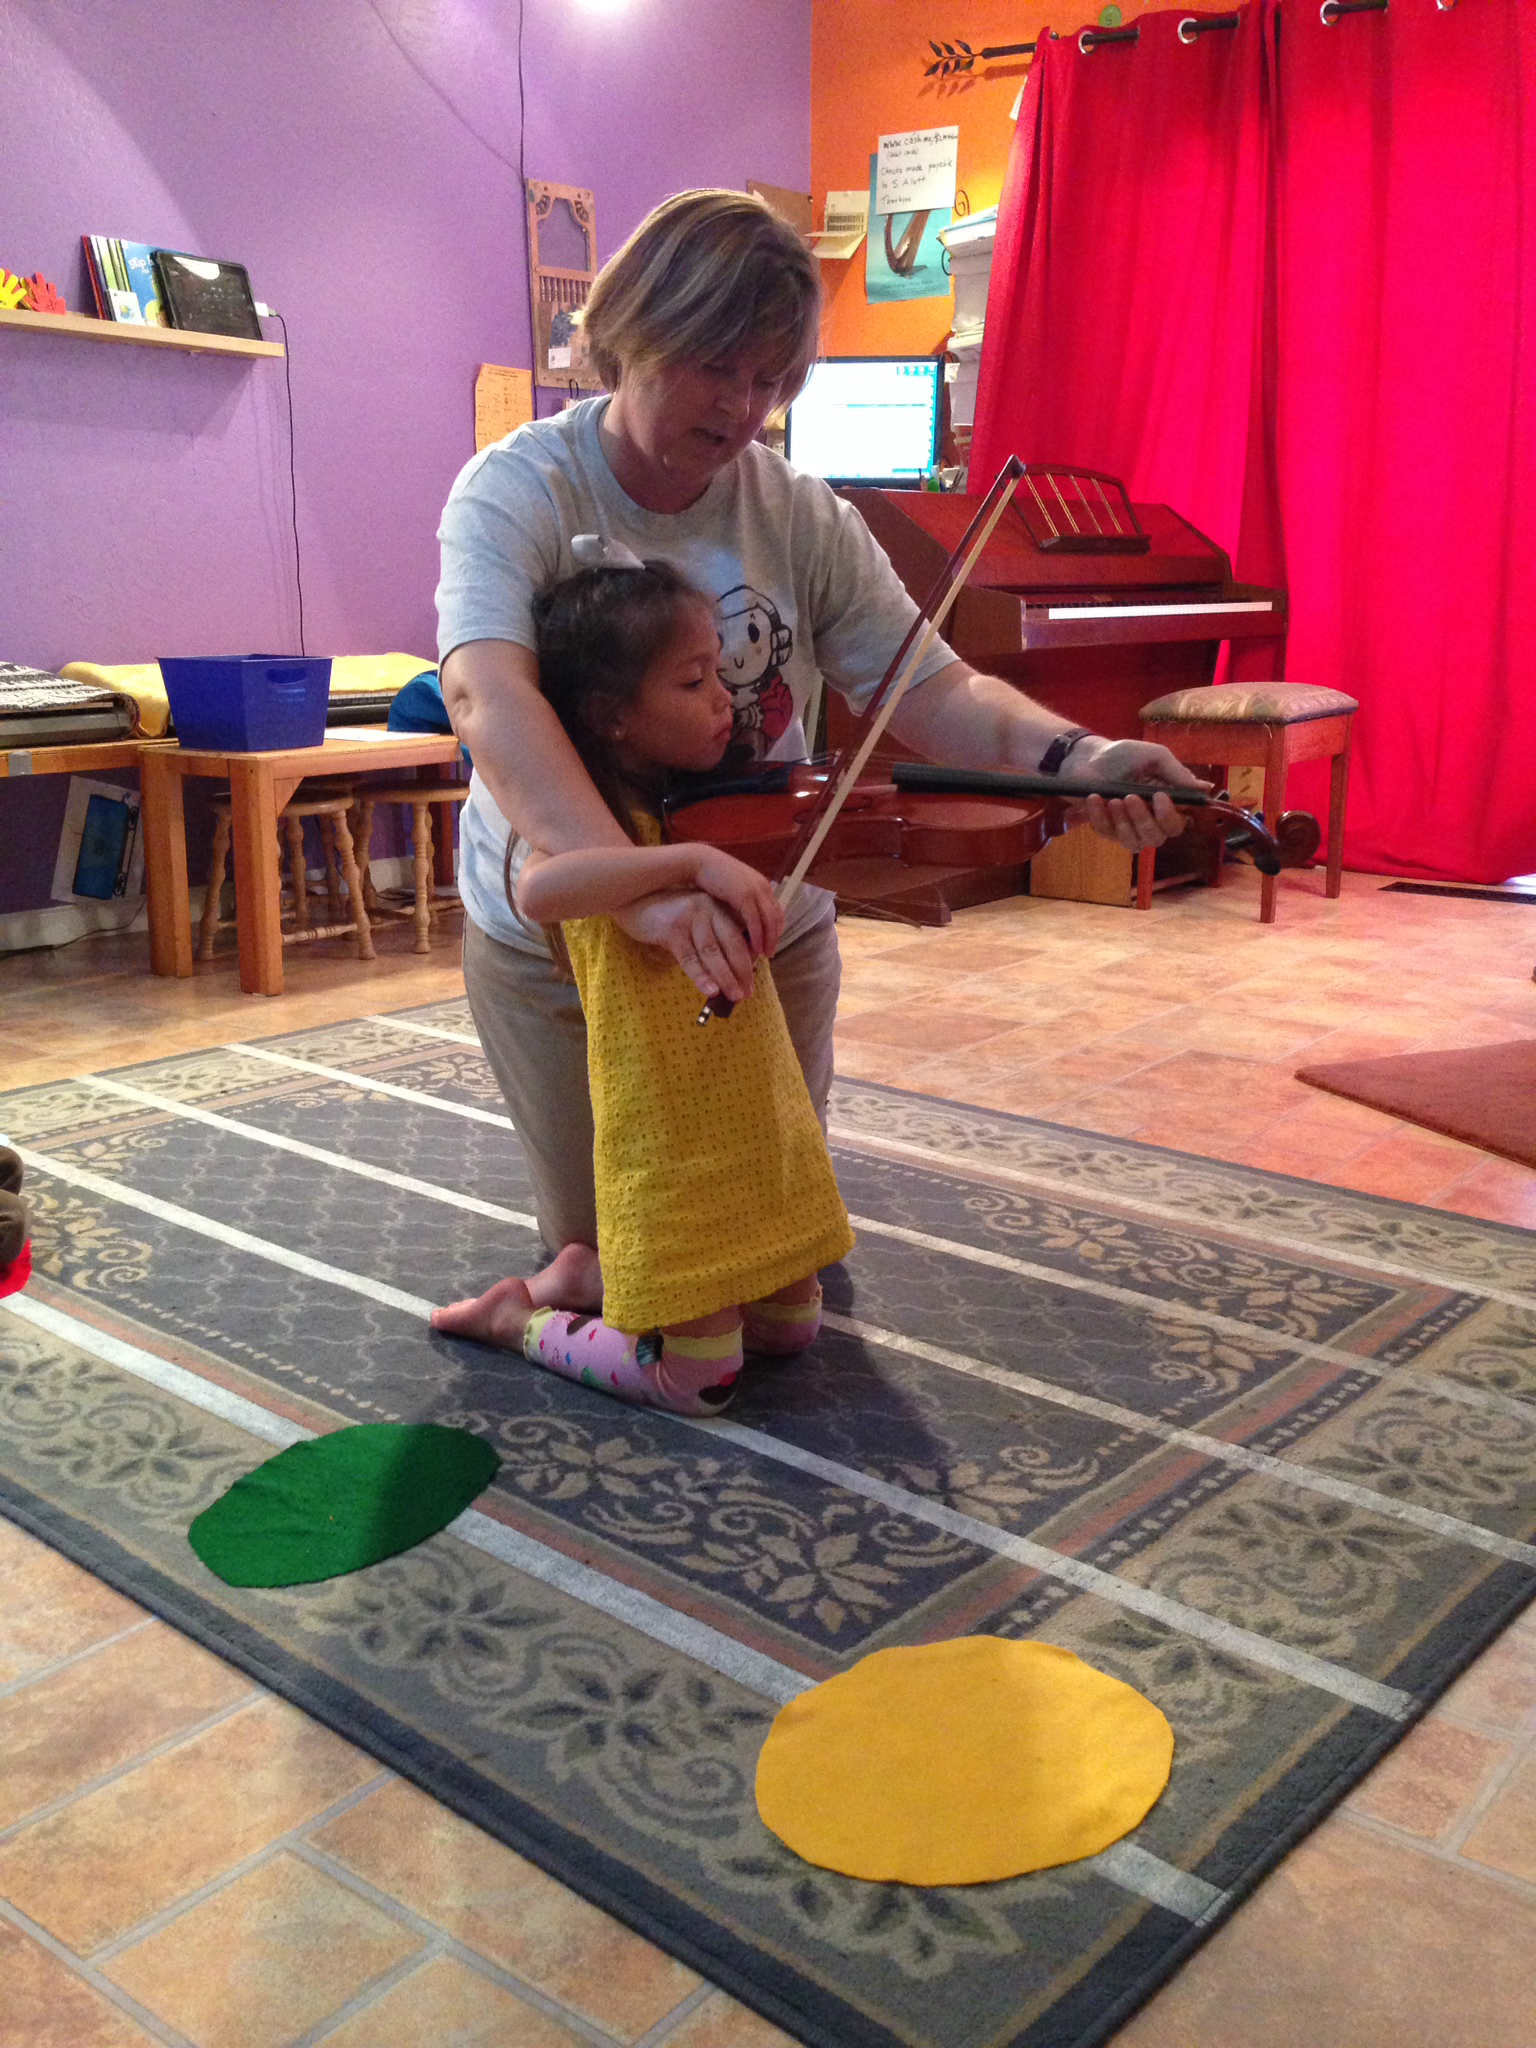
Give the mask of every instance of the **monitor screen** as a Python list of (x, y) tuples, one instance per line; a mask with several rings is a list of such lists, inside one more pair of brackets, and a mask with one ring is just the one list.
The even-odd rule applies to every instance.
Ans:
[(930, 357), (849, 357), (818, 360), (803, 391), (787, 408), (785, 454), (795, 467), (837, 484), (914, 489), (938, 460), (943, 364)]

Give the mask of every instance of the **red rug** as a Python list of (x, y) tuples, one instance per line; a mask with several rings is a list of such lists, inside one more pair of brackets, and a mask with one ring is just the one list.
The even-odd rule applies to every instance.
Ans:
[(1536, 1038), (1478, 1047), (1320, 1064), (1296, 1070), (1298, 1079), (1536, 1168)]

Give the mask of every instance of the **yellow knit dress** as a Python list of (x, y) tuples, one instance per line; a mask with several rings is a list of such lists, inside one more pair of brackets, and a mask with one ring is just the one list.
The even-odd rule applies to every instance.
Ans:
[(587, 1022), (589, 1079), (595, 1130), (595, 1182), (606, 1323), (621, 1330), (643, 1333), (760, 1299), (846, 1255), (854, 1242), (825, 1143), (787, 1028), (767, 961), (757, 962), (754, 992), (728, 1016), (699, 1027), (700, 992), (671, 958), (634, 942), (607, 916), (569, 921), (562, 927)]

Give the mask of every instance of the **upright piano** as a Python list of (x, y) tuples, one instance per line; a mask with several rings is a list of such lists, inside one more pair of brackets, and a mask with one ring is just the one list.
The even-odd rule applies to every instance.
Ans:
[[(1100, 536), (1086, 530), (1057, 539), (1022, 489), (992, 535), (943, 630), (949, 645), (973, 668), (1005, 678), (1071, 722), (1111, 737), (1139, 737), (1141, 704), (1168, 691), (1212, 682), (1221, 645), (1228, 640), (1271, 644), (1251, 650), (1274, 676), (1282, 673), (1287, 606), (1284, 591), (1236, 582), (1226, 553), (1167, 505), (1129, 503), (1112, 479), (1102, 480), (1125, 517), (1105, 518)], [(858, 509), (913, 597), (924, 602), (975, 512), (980, 499), (963, 494), (849, 488), (841, 493)], [(1030, 864), (1032, 893), (1127, 905), (1134, 899), (1133, 858), (1086, 828), (1077, 828), (1049, 844)], [(829, 692), (827, 741), (834, 747), (846, 742), (853, 722), (841, 697)], [(1172, 843), (1159, 854), (1158, 873), (1167, 878), (1204, 867)], [(912, 754), (887, 736), (875, 757), (886, 762)]]

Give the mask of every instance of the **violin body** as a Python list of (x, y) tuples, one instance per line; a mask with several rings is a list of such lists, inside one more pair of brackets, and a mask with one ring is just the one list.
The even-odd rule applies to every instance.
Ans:
[[(1053, 832), (1061, 830), (1061, 806), (1045, 802), (1003, 802), (994, 797), (906, 792), (878, 773), (849, 788), (807, 878), (834, 891), (846, 906), (923, 923), (948, 921), (951, 905), (1017, 890), (1023, 870)], [(664, 813), (668, 838), (717, 845), (771, 878), (778, 878), (826, 788), (828, 770), (814, 763), (770, 768), (758, 784), (732, 784), (729, 792), (672, 799)]]

